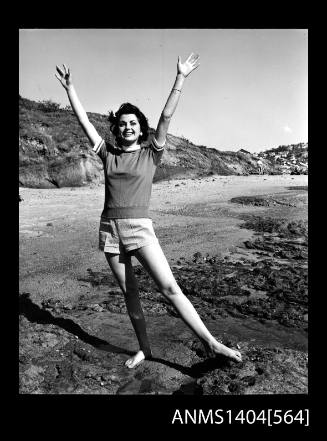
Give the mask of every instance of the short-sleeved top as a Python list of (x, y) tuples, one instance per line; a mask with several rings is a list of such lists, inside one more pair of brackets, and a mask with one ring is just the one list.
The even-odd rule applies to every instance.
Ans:
[(101, 217), (110, 219), (117, 218), (149, 218), (149, 206), (152, 187), (152, 183), (156, 168), (160, 162), (164, 149), (164, 145), (160, 146), (153, 136), (151, 141), (146, 145), (137, 150), (127, 152), (116, 146), (110, 143), (105, 142), (101, 137), (92, 150), (98, 154), (103, 163), (105, 180), (105, 199), (104, 206)]

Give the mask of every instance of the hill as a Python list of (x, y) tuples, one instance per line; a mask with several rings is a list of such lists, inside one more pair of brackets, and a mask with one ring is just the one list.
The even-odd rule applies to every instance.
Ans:
[[(103, 182), (102, 162), (91, 150), (88, 141), (70, 107), (62, 108), (51, 100), (36, 102), (19, 96), (19, 186), (39, 188), (49, 188), (87, 185), (91, 183), (98, 183)], [(166, 150), (161, 163), (156, 172), (154, 182), (165, 179), (203, 176), (212, 174), (227, 175), (244, 175), (262, 173), (272, 174), (293, 173), (307, 173), (307, 144), (299, 144), (291, 146), (284, 146), (254, 155), (242, 149), (237, 152), (223, 151), (194, 144), (187, 139), (168, 134)], [(106, 115), (95, 113), (88, 113), (89, 119), (103, 138), (109, 141), (113, 141)], [(149, 133), (154, 133), (152, 128)]]
[(259, 157), (274, 166), (276, 170), (280, 170), (281, 174), (285, 173), (298, 174), (308, 174), (308, 143), (298, 143), (300, 144), (284, 145), (280, 146), (275, 149), (265, 150), (267, 151), (259, 153)]

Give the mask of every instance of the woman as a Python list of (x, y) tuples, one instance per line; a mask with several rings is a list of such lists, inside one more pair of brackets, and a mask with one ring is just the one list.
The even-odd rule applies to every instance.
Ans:
[(71, 105), (94, 150), (101, 158), (104, 166), (105, 180), (105, 202), (100, 222), (99, 241), (100, 249), (104, 251), (108, 263), (124, 295), (128, 312), (139, 343), (140, 349), (135, 355), (127, 360), (125, 364), (128, 368), (134, 368), (145, 359), (150, 359), (152, 355), (147, 335), (144, 316), (139, 297), (138, 288), (131, 261), (131, 255), (135, 256), (154, 280), (159, 290), (173, 305), (183, 320), (202, 342), (207, 352), (223, 355), (237, 362), (241, 362), (241, 355), (238, 351), (231, 349), (220, 343), (214, 338), (205, 326), (191, 303), (182, 292), (173, 275), (154, 232), (148, 212), (153, 176), (163, 153), (169, 124), (177, 106), (184, 82), (188, 75), (199, 66), (199, 57), (192, 53), (184, 63), (178, 56), (177, 74), (174, 84), (160, 117), (155, 133), (148, 145), (144, 147), (139, 144), (148, 137), (148, 126), (146, 118), (138, 108), (128, 103), (123, 104), (116, 114), (110, 113), (111, 130), (116, 138), (116, 145), (112, 145), (104, 141), (90, 122), (78, 98), (72, 82), (70, 70), (64, 64), (62, 69), (58, 67), (56, 76), (66, 90)]

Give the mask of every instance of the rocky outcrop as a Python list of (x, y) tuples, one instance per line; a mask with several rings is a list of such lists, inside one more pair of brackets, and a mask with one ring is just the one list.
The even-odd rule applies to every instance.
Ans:
[(271, 168), (272, 166), (278, 174), (308, 174), (308, 143), (298, 143), (300, 144), (284, 145), (280, 146), (275, 149), (267, 150), (258, 154), (258, 158), (263, 161), (270, 164)]

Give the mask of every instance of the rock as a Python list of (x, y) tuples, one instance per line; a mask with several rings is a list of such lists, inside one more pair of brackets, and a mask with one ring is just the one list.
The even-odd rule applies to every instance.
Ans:
[(200, 252), (196, 252), (196, 254), (195, 252), (193, 256), (194, 260), (192, 261), (198, 260), (202, 258), (202, 254)]
[(231, 382), (228, 387), (228, 390), (232, 393), (236, 393), (236, 394), (240, 392), (241, 390), (241, 385), (237, 382)]
[(108, 378), (108, 380), (115, 382), (119, 382), (120, 381), (118, 376), (116, 375), (109, 375)]
[(260, 375), (261, 375), (265, 373), (265, 371), (262, 367), (258, 366), (255, 368), (255, 369), (259, 376)]
[(74, 308), (72, 304), (67, 304), (63, 306), (63, 309), (66, 310), (72, 310)]
[(98, 304), (94, 304), (96, 305), (92, 305), (92, 310), (96, 311), (97, 312), (102, 312), (106, 309), (102, 307)]
[(247, 377), (243, 377), (243, 379), (242, 380), (248, 385), (246, 386), (251, 386), (255, 385), (256, 381), (256, 380), (255, 376), (249, 376)]

